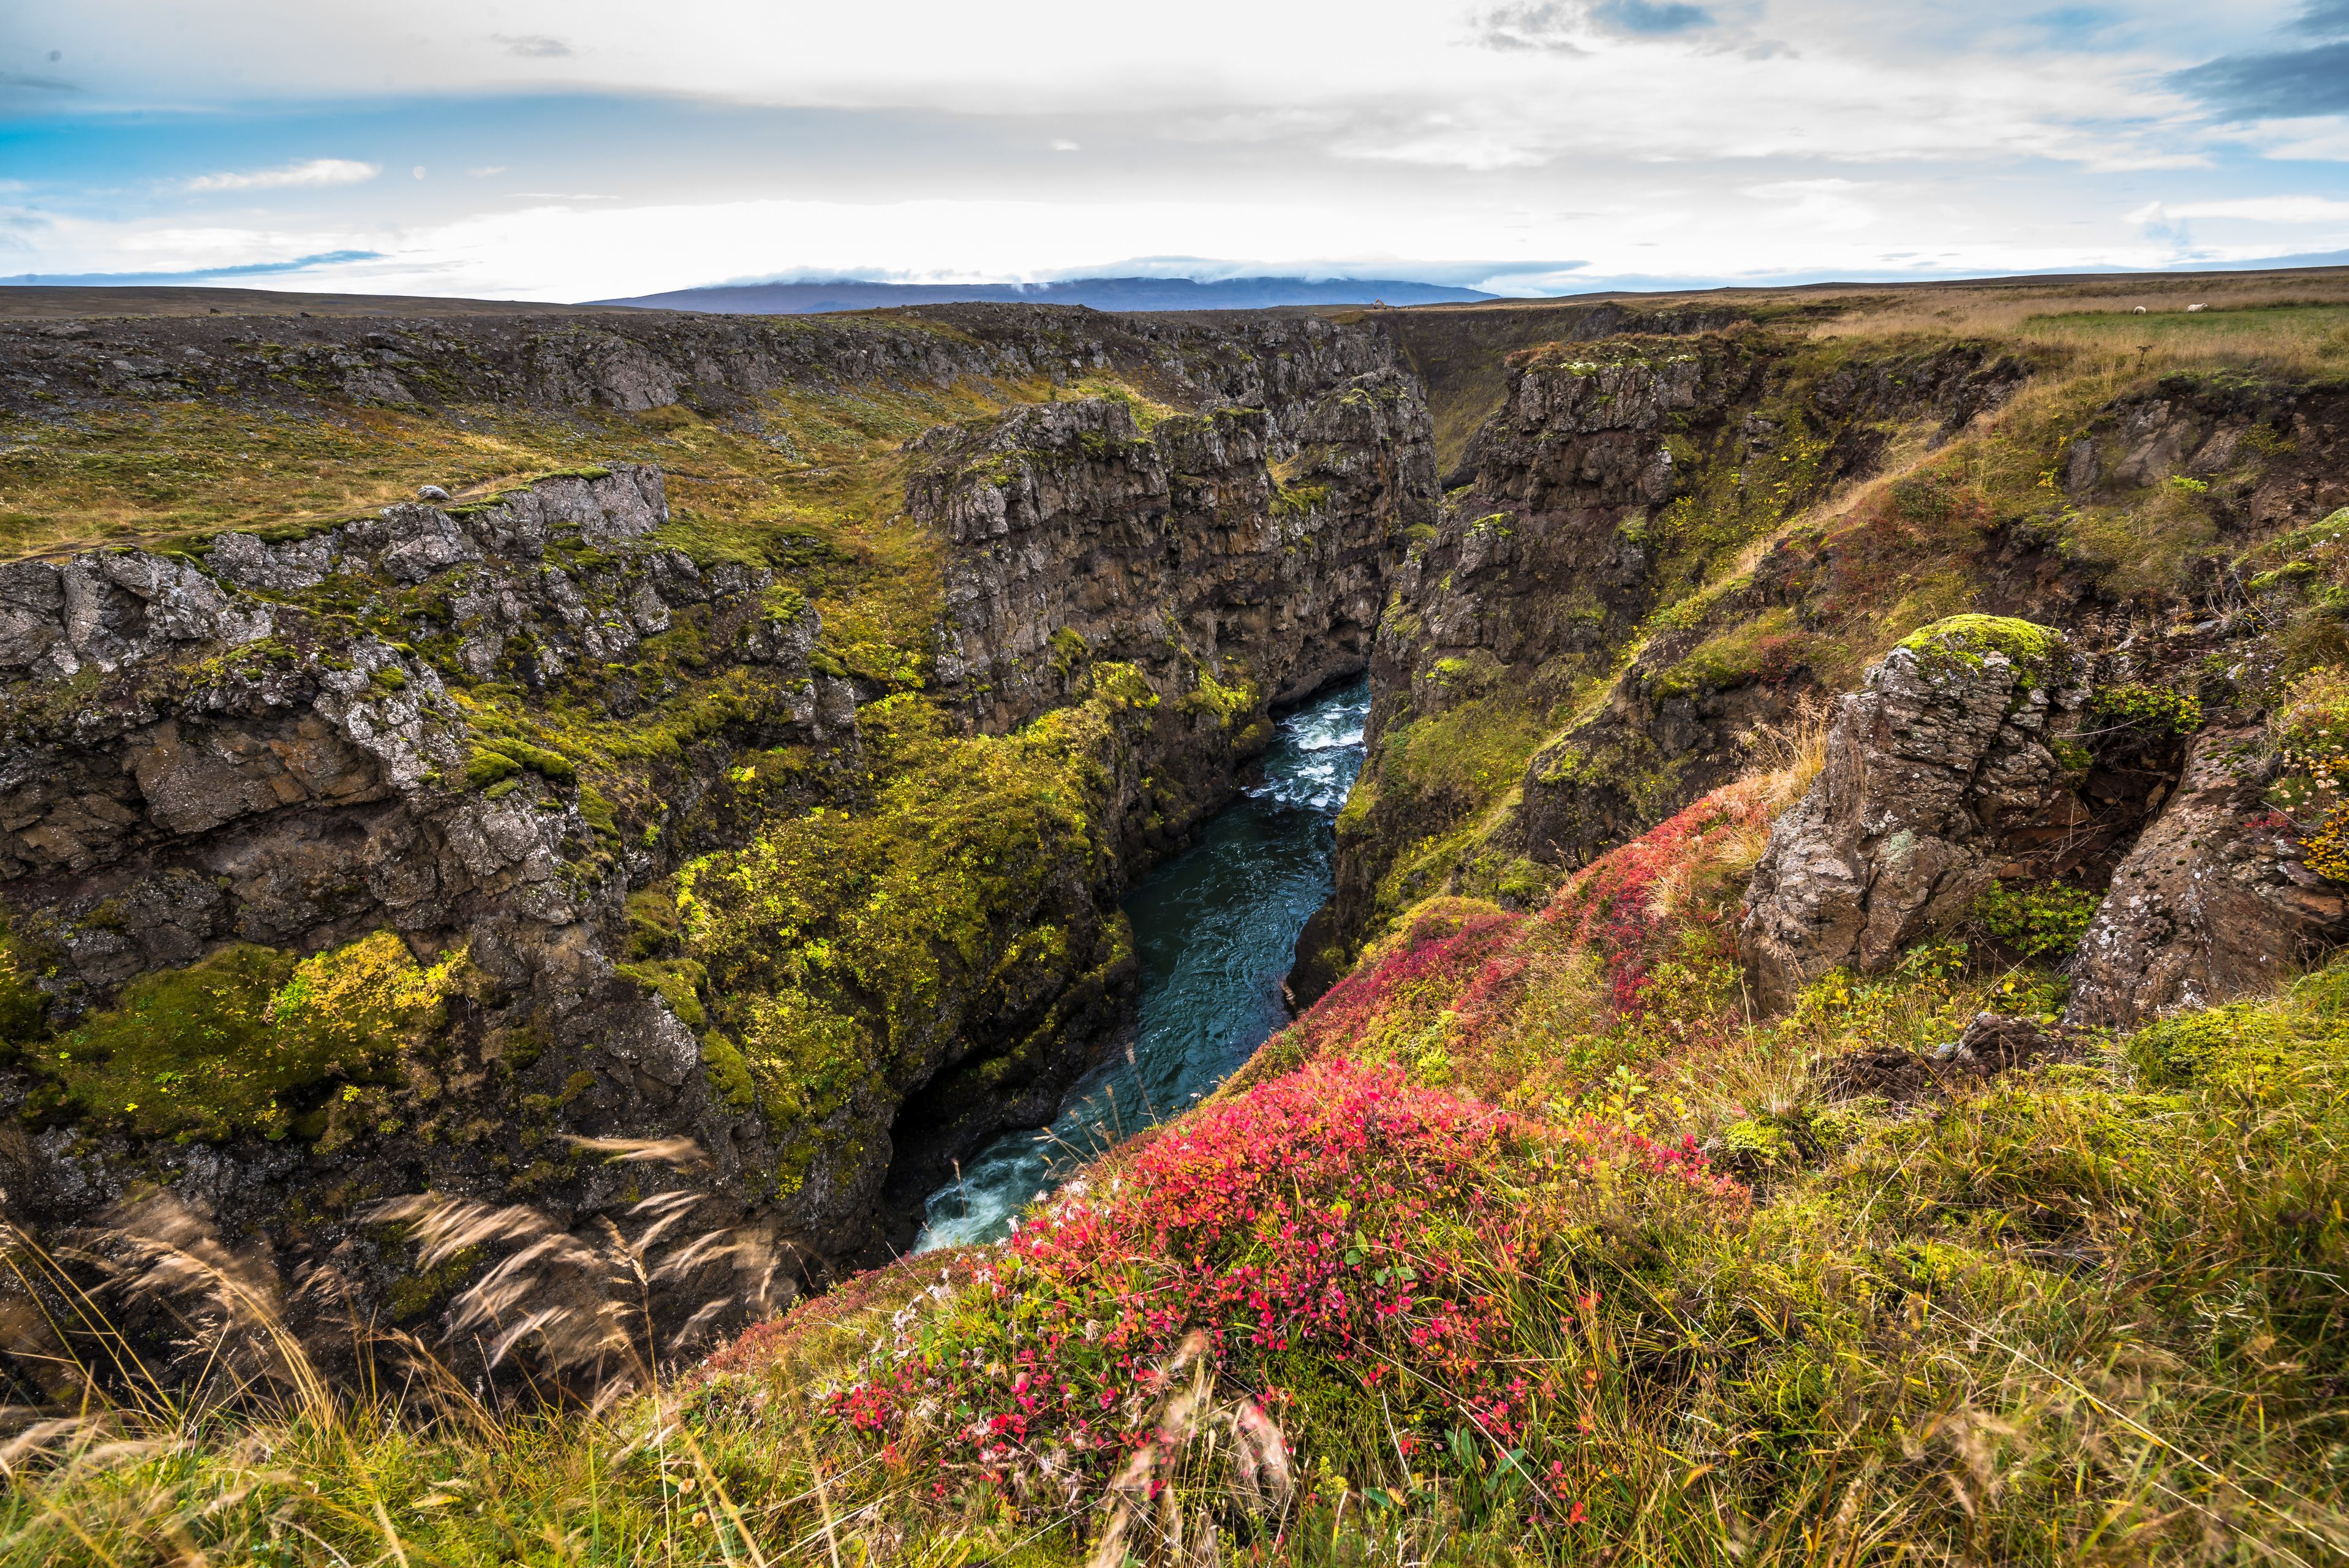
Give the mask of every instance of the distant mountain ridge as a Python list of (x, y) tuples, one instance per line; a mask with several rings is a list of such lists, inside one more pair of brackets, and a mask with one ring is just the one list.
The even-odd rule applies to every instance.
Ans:
[(1392, 305), (1471, 302), (1498, 297), (1475, 290), (1401, 280), (1257, 277), (1203, 281), (1187, 278), (1101, 277), (1034, 284), (896, 284), (854, 279), (713, 286), (590, 302), (595, 304), (727, 314), (807, 314), (905, 305), (972, 302), (1008, 302), (1083, 305), (1104, 310), (1138, 312), (1257, 309), (1282, 306), (1387, 304)]

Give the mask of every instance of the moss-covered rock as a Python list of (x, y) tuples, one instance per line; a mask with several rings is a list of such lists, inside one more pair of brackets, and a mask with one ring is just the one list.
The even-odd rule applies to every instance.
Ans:
[(441, 1022), (446, 1003), (462, 983), (468, 959), (462, 950), (421, 966), (394, 934), (381, 932), (306, 959), (254, 944), (233, 944), (191, 967), (143, 975), (126, 986), (118, 1004), (46, 1042), (31, 1057), (58, 1107), (91, 1125), (121, 1127), (142, 1136), (218, 1140), (250, 1131), (282, 1138), (300, 1114), (333, 1089), (375, 1079)]
[(2068, 649), (2063, 635), (2052, 628), (2012, 617), (1969, 613), (1945, 617), (1912, 633), (1899, 645), (1917, 656), (1918, 667), (1930, 676), (1961, 671), (1969, 673), (1980, 671), (1987, 658), (1996, 655), (2014, 666), (2019, 686), (2043, 686), (2063, 676), (2062, 662)]

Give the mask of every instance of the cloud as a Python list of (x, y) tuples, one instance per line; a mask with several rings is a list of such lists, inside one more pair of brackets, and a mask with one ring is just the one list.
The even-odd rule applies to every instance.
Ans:
[(2290, 27), (2291, 32), (2328, 41), (2312, 46), (2225, 56), (2168, 76), (2168, 85), (2203, 99), (2232, 119), (2255, 120), (2349, 113), (2349, 0), (2310, 0)]
[(2181, 219), (2213, 218), (2271, 223), (2305, 224), (2349, 221), (2349, 201), (2313, 196), (2296, 195), (2168, 204), (2156, 201), (2126, 214), (2126, 221), (2148, 227), (2164, 226)]
[(214, 173), (188, 180), (185, 190), (201, 192), (267, 189), (312, 188), (357, 183), (371, 180), (381, 171), (378, 165), (340, 159), (316, 159), (268, 170)]
[(2292, 25), (2294, 30), (2325, 37), (2335, 37), (2349, 35), (2349, 0), (2312, 0)]
[(570, 57), (574, 52), (570, 45), (561, 38), (545, 35), (512, 35), (499, 34), (491, 36), (494, 41), (503, 46), (508, 53), (523, 57), (547, 58)]
[(0, 109), (34, 113), (55, 112), (64, 108), (84, 90), (78, 85), (57, 77), (4, 71), (0, 71)]
[(345, 250), (315, 253), (285, 261), (169, 271), (61, 273), (27, 273), (0, 278), (0, 285), (99, 285), (160, 283), (189, 283), (224, 278), (265, 276), (296, 272), (320, 266), (380, 259), (382, 253), (372, 251)]
[(2340, 117), (2311, 117), (2267, 120), (2222, 132), (2227, 139), (2256, 150), (2262, 157), (2270, 160), (2349, 162), (2349, 120)]
[(1861, 182), (1831, 177), (1771, 182), (1745, 188), (1743, 193), (1751, 198), (1775, 203), (1790, 203), (1784, 210), (1785, 221), (1823, 232), (1849, 232), (1867, 228), (1877, 221), (1876, 210), (1849, 194), (1864, 188)]

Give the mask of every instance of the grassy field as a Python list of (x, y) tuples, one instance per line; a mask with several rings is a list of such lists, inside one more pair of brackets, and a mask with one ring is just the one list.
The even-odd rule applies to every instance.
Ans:
[(220, 531), (246, 530), (282, 535), (324, 529), (440, 484), (463, 501), (543, 474), (615, 461), (651, 462), (663, 469), (673, 518), (665, 538), (698, 558), (788, 568), (808, 583), (839, 640), (926, 647), (936, 594), (931, 542), (895, 521), (904, 501), (903, 442), (927, 428), (1045, 395), (1042, 387), (962, 382), (951, 389), (899, 387), (771, 393), (748, 418), (716, 423), (675, 407), (647, 417), (583, 411), (555, 417), (487, 406), (428, 414), (355, 407), (310, 412), (174, 402), (0, 425), (0, 558), (39, 560), (115, 544), (200, 550)]

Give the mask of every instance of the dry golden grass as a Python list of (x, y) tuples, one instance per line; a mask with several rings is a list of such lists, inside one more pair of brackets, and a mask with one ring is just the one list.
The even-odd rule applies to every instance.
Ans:
[(2349, 374), (2349, 271), (2324, 271), (2288, 276), (2207, 274), (2159, 279), (1961, 285), (1850, 297), (1842, 313), (1813, 328), (1813, 335), (1825, 339), (1910, 334), (2010, 338), (2024, 346), (2070, 351), (2074, 374), (2112, 370), (2127, 375), (2220, 365), (2294, 374)]

